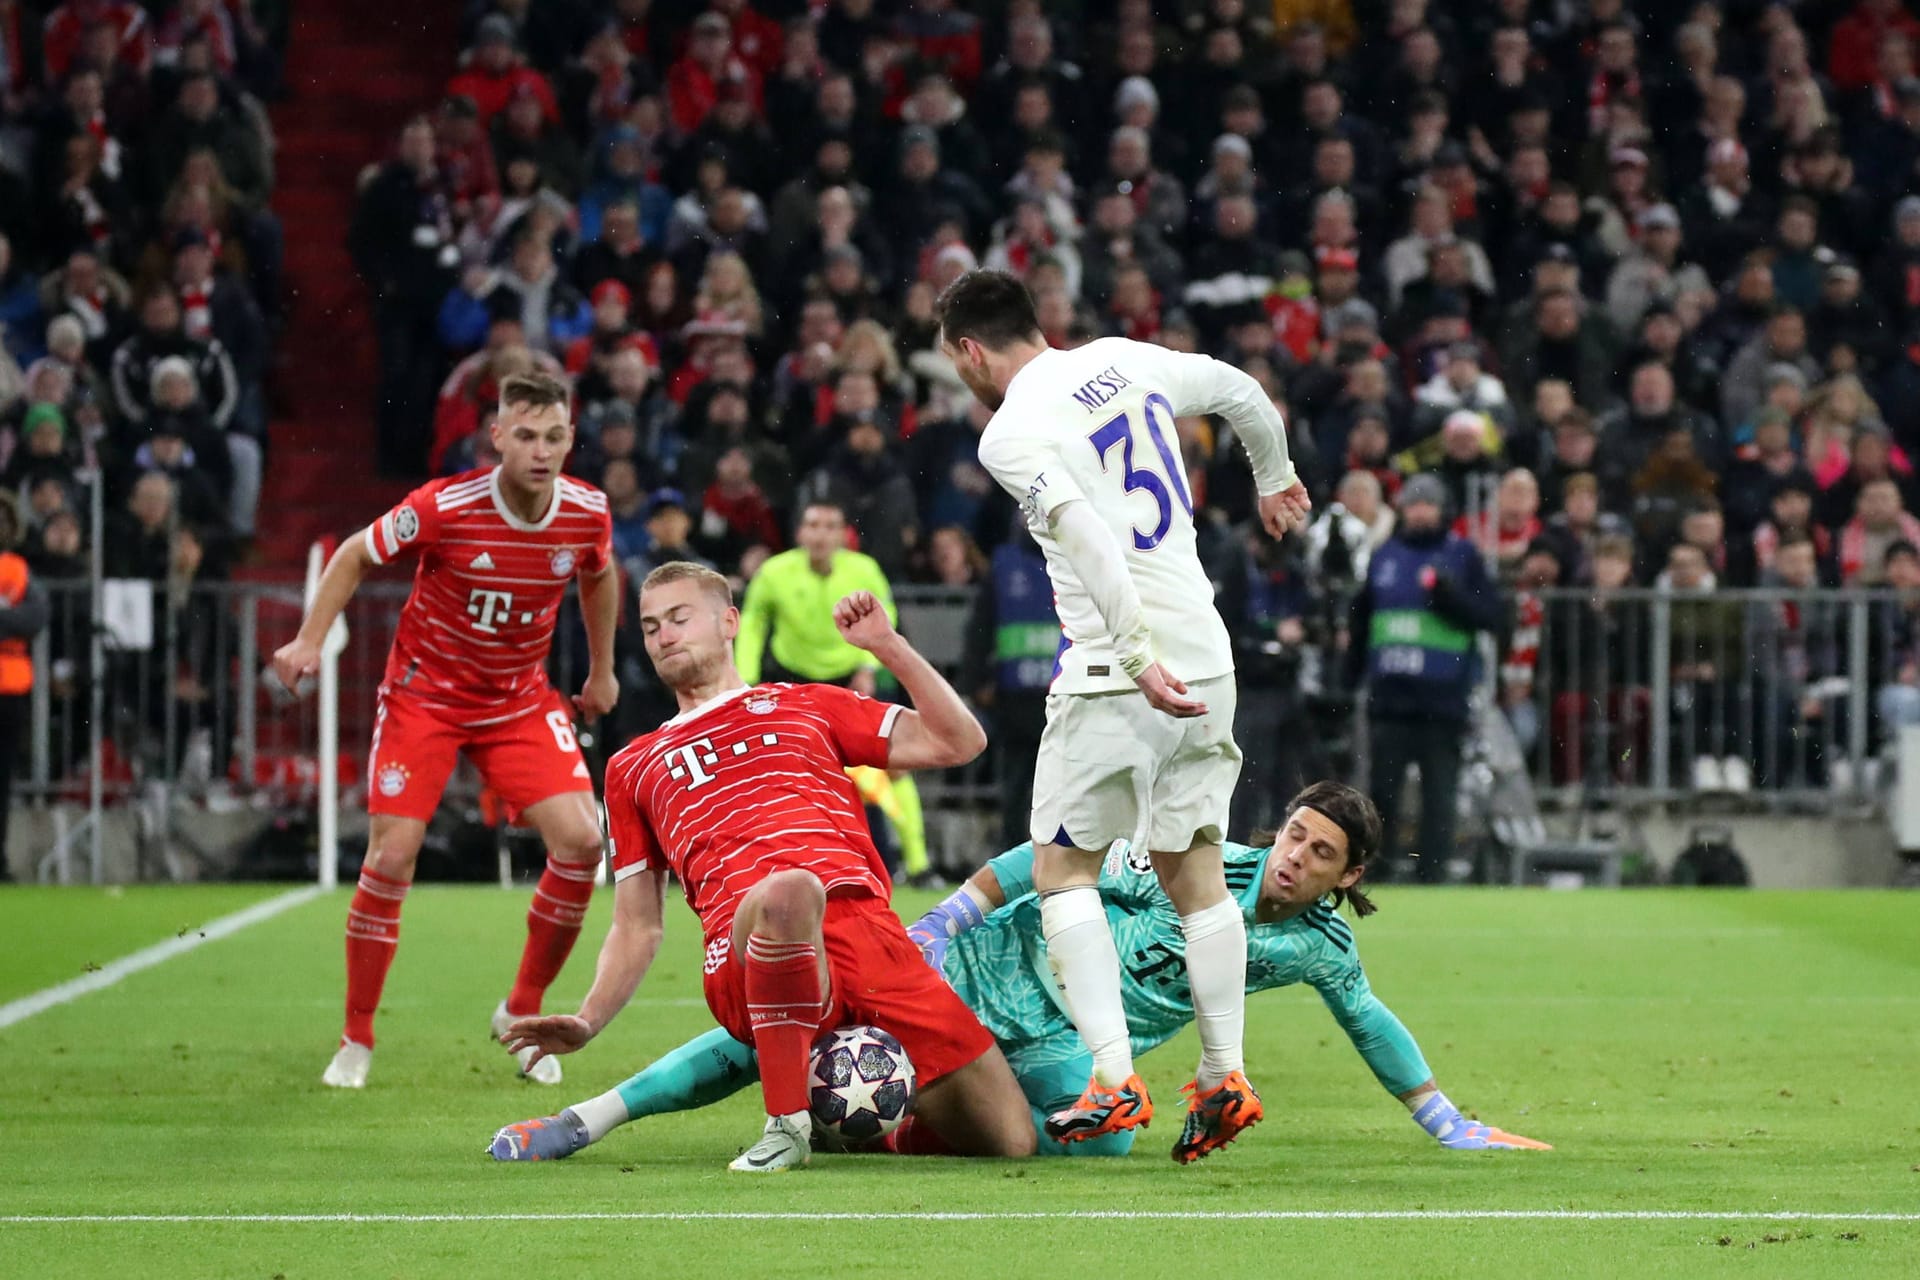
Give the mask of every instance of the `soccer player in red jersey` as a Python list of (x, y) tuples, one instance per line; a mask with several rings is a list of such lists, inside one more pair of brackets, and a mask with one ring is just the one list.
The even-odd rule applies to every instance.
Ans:
[(542, 1059), (584, 1047), (626, 1005), (654, 959), (661, 940), (664, 890), (669, 870), (679, 878), (705, 932), (705, 999), (720, 1024), (757, 1049), (768, 1118), (762, 1138), (730, 1165), (737, 1172), (776, 1172), (807, 1164), (811, 1133), (807, 1081), (811, 1043), (822, 1028), (876, 1024), (898, 1037), (916, 1067), (919, 1091), (912, 1122), (893, 1136), (901, 1149), (1006, 1156), (1029, 1156), (1036, 1143), (1026, 1101), (1004, 1056), (973, 1013), (924, 961), (889, 904), (889, 881), (846, 768), (856, 766), (901, 770), (948, 767), (973, 759), (985, 746), (985, 736), (954, 690), (897, 632), (871, 592), (849, 594), (833, 610), (839, 632), (894, 673), (917, 711), (818, 683), (746, 686), (730, 656), (740, 619), (725, 578), (700, 566), (674, 561), (653, 570), (641, 589), (640, 610), (645, 646), (659, 676), (675, 695), (681, 714), (623, 749), (608, 765), (605, 793), (615, 881), (614, 921), (601, 951), (595, 981), (578, 1014), (517, 1020), (506, 1032), (509, 1046)]
[[(277, 677), (292, 690), (318, 669), (321, 641), (370, 568), (416, 553), (420, 561), (383, 676), (369, 762), (370, 844), (348, 916), (346, 1017), (341, 1042), (322, 1082), (336, 1087), (364, 1087), (374, 1042), (373, 1018), (396, 947), (401, 909), (428, 825), (462, 750), (513, 814), (539, 831), (549, 854), (528, 915), (528, 936), (512, 991), (493, 1014), (496, 1037), (516, 1017), (534, 1014), (575, 944), (596, 879), (603, 845), (590, 776), (574, 736), (573, 711), (591, 720), (608, 712), (619, 697), (612, 657), (619, 591), (606, 495), (560, 472), (574, 438), (567, 385), (536, 372), (504, 379), (492, 440), (503, 461), (496, 467), (428, 483), (339, 549), (328, 565), (298, 636), (273, 656)], [(571, 709), (544, 673), (555, 621), (569, 582), (578, 579), (589, 646), (590, 672)], [(559, 1083), (558, 1063), (536, 1063), (521, 1054), (520, 1072), (541, 1083)]]

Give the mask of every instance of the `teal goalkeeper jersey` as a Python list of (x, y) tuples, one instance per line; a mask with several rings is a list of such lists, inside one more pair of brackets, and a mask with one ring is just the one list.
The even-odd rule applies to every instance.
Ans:
[[(1254, 919), (1269, 850), (1230, 843), (1224, 849), (1226, 881), (1242, 907), (1248, 930), (1248, 993), (1303, 983), (1313, 986), (1383, 1087), (1399, 1095), (1426, 1082), (1432, 1075), (1410, 1033), (1370, 990), (1350, 927), (1328, 904), (1320, 903), (1283, 922), (1259, 924)], [(1028, 843), (990, 861), (1007, 904), (952, 942), (942, 972), (1012, 1057), (1017, 1048), (1050, 1039), (1079, 1043), (1049, 965), (1032, 878), (1033, 847)], [(1110, 858), (1099, 885), (1122, 964), (1124, 999), (1134, 1054), (1142, 1055), (1177, 1035), (1194, 1017), (1185, 961), (1185, 943), (1176, 912), (1144, 860)]]

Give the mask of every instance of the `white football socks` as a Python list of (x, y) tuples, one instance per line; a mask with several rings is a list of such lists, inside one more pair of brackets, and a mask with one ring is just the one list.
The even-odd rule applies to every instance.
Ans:
[(1202, 1091), (1216, 1087), (1229, 1073), (1243, 1069), (1247, 935), (1240, 906), (1231, 896), (1210, 907), (1181, 917), (1181, 925), (1186, 941), (1186, 959), (1196, 1026), (1202, 1045), (1202, 1056), (1195, 1080)]
[(1046, 893), (1041, 900), (1042, 931), (1047, 942), (1050, 965), (1064, 994), (1069, 1013), (1094, 1059), (1095, 1078), (1102, 1086), (1119, 1087), (1134, 1073), (1130, 1042), (1122, 996), (1119, 959), (1098, 889), (1089, 884)]
[(628, 1107), (618, 1090), (614, 1089), (582, 1102), (572, 1104), (571, 1109), (586, 1127), (590, 1142), (598, 1142), (614, 1129), (628, 1122), (630, 1117)]

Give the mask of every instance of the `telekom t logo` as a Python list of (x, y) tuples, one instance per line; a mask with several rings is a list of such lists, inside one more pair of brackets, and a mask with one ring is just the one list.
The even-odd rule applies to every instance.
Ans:
[(511, 592), (481, 588), (471, 590), (466, 611), (473, 618), (476, 629), (487, 634), (497, 634), (499, 623), (509, 620), (512, 610), (513, 598)]
[(674, 780), (686, 782), (688, 789), (697, 789), (716, 779), (709, 769), (716, 765), (723, 754), (733, 757), (744, 756), (754, 745), (771, 746), (779, 742), (777, 733), (767, 732), (737, 741), (717, 750), (709, 738), (699, 738), (665, 753), (669, 762), (668, 773)]

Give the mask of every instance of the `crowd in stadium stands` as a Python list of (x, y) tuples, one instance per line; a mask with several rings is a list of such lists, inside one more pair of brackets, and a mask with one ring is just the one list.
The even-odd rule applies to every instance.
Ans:
[[(1321, 513), (1311, 535), (1277, 546), (1258, 531), (1245, 461), (1218, 422), (1177, 424), (1206, 552), (1266, 723), (1292, 727), (1351, 663), (1322, 662), (1414, 475), (1438, 477), (1447, 521), (1490, 557), (1506, 597), (1500, 689), (1522, 738), (1552, 737), (1556, 775), (1580, 776), (1584, 716), (1644, 721), (1645, 671), (1604, 606), (1550, 619), (1530, 592), (1545, 585), (1658, 586), (1687, 599), (1686, 637), (1667, 655), (1677, 705), (1722, 725), (1700, 763), (1737, 788), (1771, 747), (1832, 718), (1833, 626), (1815, 609), (1717, 606), (1713, 586), (1920, 586), (1915, 458), (1920, 456), (1920, 22), (1901, 0), (1763, 5), (1755, 0), (988, 0), (471, 0), (444, 100), (399, 130), (391, 158), (364, 177), (349, 245), (374, 298), (381, 356), (380, 467), (401, 477), (483, 466), (494, 386), (515, 369), (564, 369), (577, 379), (580, 473), (607, 488), (627, 566), (692, 554), (747, 580), (819, 500), (841, 507), (855, 543), (893, 580), (975, 588), (989, 619), (1022, 578), (1016, 514), (973, 457), (984, 418), (939, 352), (932, 300), (957, 274), (984, 264), (1022, 276), (1055, 345), (1119, 334), (1232, 360), (1269, 388)], [(6, 484), (20, 486), (43, 555), (72, 554), (70, 475), (93, 452), (118, 476), (116, 552), (157, 574), (173, 552), (153, 534), (180, 512), (213, 549), (251, 527), (261, 440), (262, 313), (270, 333), (279, 245), (261, 201), (272, 173), (256, 103), (272, 64), (246, 0), (182, 0), (157, 21), (132, 4), (77, 0), (43, 16), (19, 0), (0, 0), (0, 307)], [(1875, 732), (1920, 719), (1920, 611), (1898, 604), (1875, 612)], [(993, 650), (990, 636), (973, 663), (982, 694), (1029, 697), (1042, 664)], [(1744, 674), (1763, 649), (1792, 677), (1758, 692)], [(1575, 698), (1529, 716), (1537, 672)]]
[[(714, 0), (710, 8), (635, 0), (499, 0), (470, 6), (460, 66), (436, 112), (406, 124), (393, 159), (365, 184), (352, 243), (380, 306), (383, 465), (403, 475), (483, 463), (491, 388), (516, 368), (564, 368), (578, 378), (581, 471), (610, 491), (623, 555), (634, 568), (689, 551), (747, 579), (818, 498), (843, 508), (858, 544), (892, 579), (1005, 590), (993, 556), (1021, 550), (1013, 510), (974, 461), (983, 420), (939, 353), (931, 303), (944, 283), (978, 264), (1020, 274), (1055, 345), (1115, 334), (1211, 353), (1257, 376), (1288, 417), (1292, 446), (1323, 513), (1310, 537), (1277, 547), (1256, 530), (1246, 467), (1215, 422), (1178, 424), (1207, 552), (1267, 717), (1297, 723), (1301, 692), (1336, 680), (1300, 669), (1302, 642), (1331, 641), (1411, 474), (1437, 475), (1455, 531), (1490, 554), (1509, 600), (1500, 688), (1527, 742), (1543, 730), (1525, 711), (1542, 661), (1575, 703), (1550, 707), (1557, 773), (1578, 776), (1584, 694), (1608, 676), (1563, 650), (1577, 632), (1605, 653), (1606, 616), (1560, 618), (1543, 656), (1537, 587), (1920, 584), (1913, 460), (1920, 448), (1920, 22), (1897, 0), (1836, 4), (1268, 0), (960, 5), (948, 0)], [(1789, 742), (1831, 711), (1814, 692), (1834, 649), (1801, 609), (1689, 616), (1673, 682), (1720, 726), (1764, 720)], [(1903, 608), (1881, 618), (1882, 724), (1920, 716), (1913, 623)], [(1724, 727), (1703, 761), (1737, 788), (1764, 752)], [(1781, 655), (1794, 678), (1757, 695), (1744, 675), (1754, 645)], [(981, 688), (1035, 667), (981, 661)], [(1602, 714), (1633, 718), (1631, 689)]]
[(43, 577), (84, 576), (91, 528), (87, 487), (97, 475), (105, 488), (108, 572), (157, 580), (219, 575), (235, 543), (253, 533), (266, 445), (264, 380), (279, 303), (280, 231), (266, 203), (273, 179), (271, 136), (260, 98), (278, 83), (272, 6), (247, 0), (189, 0), (147, 6), (115, 0), (0, 0), (0, 489), (17, 497), (27, 520), (25, 552)]

